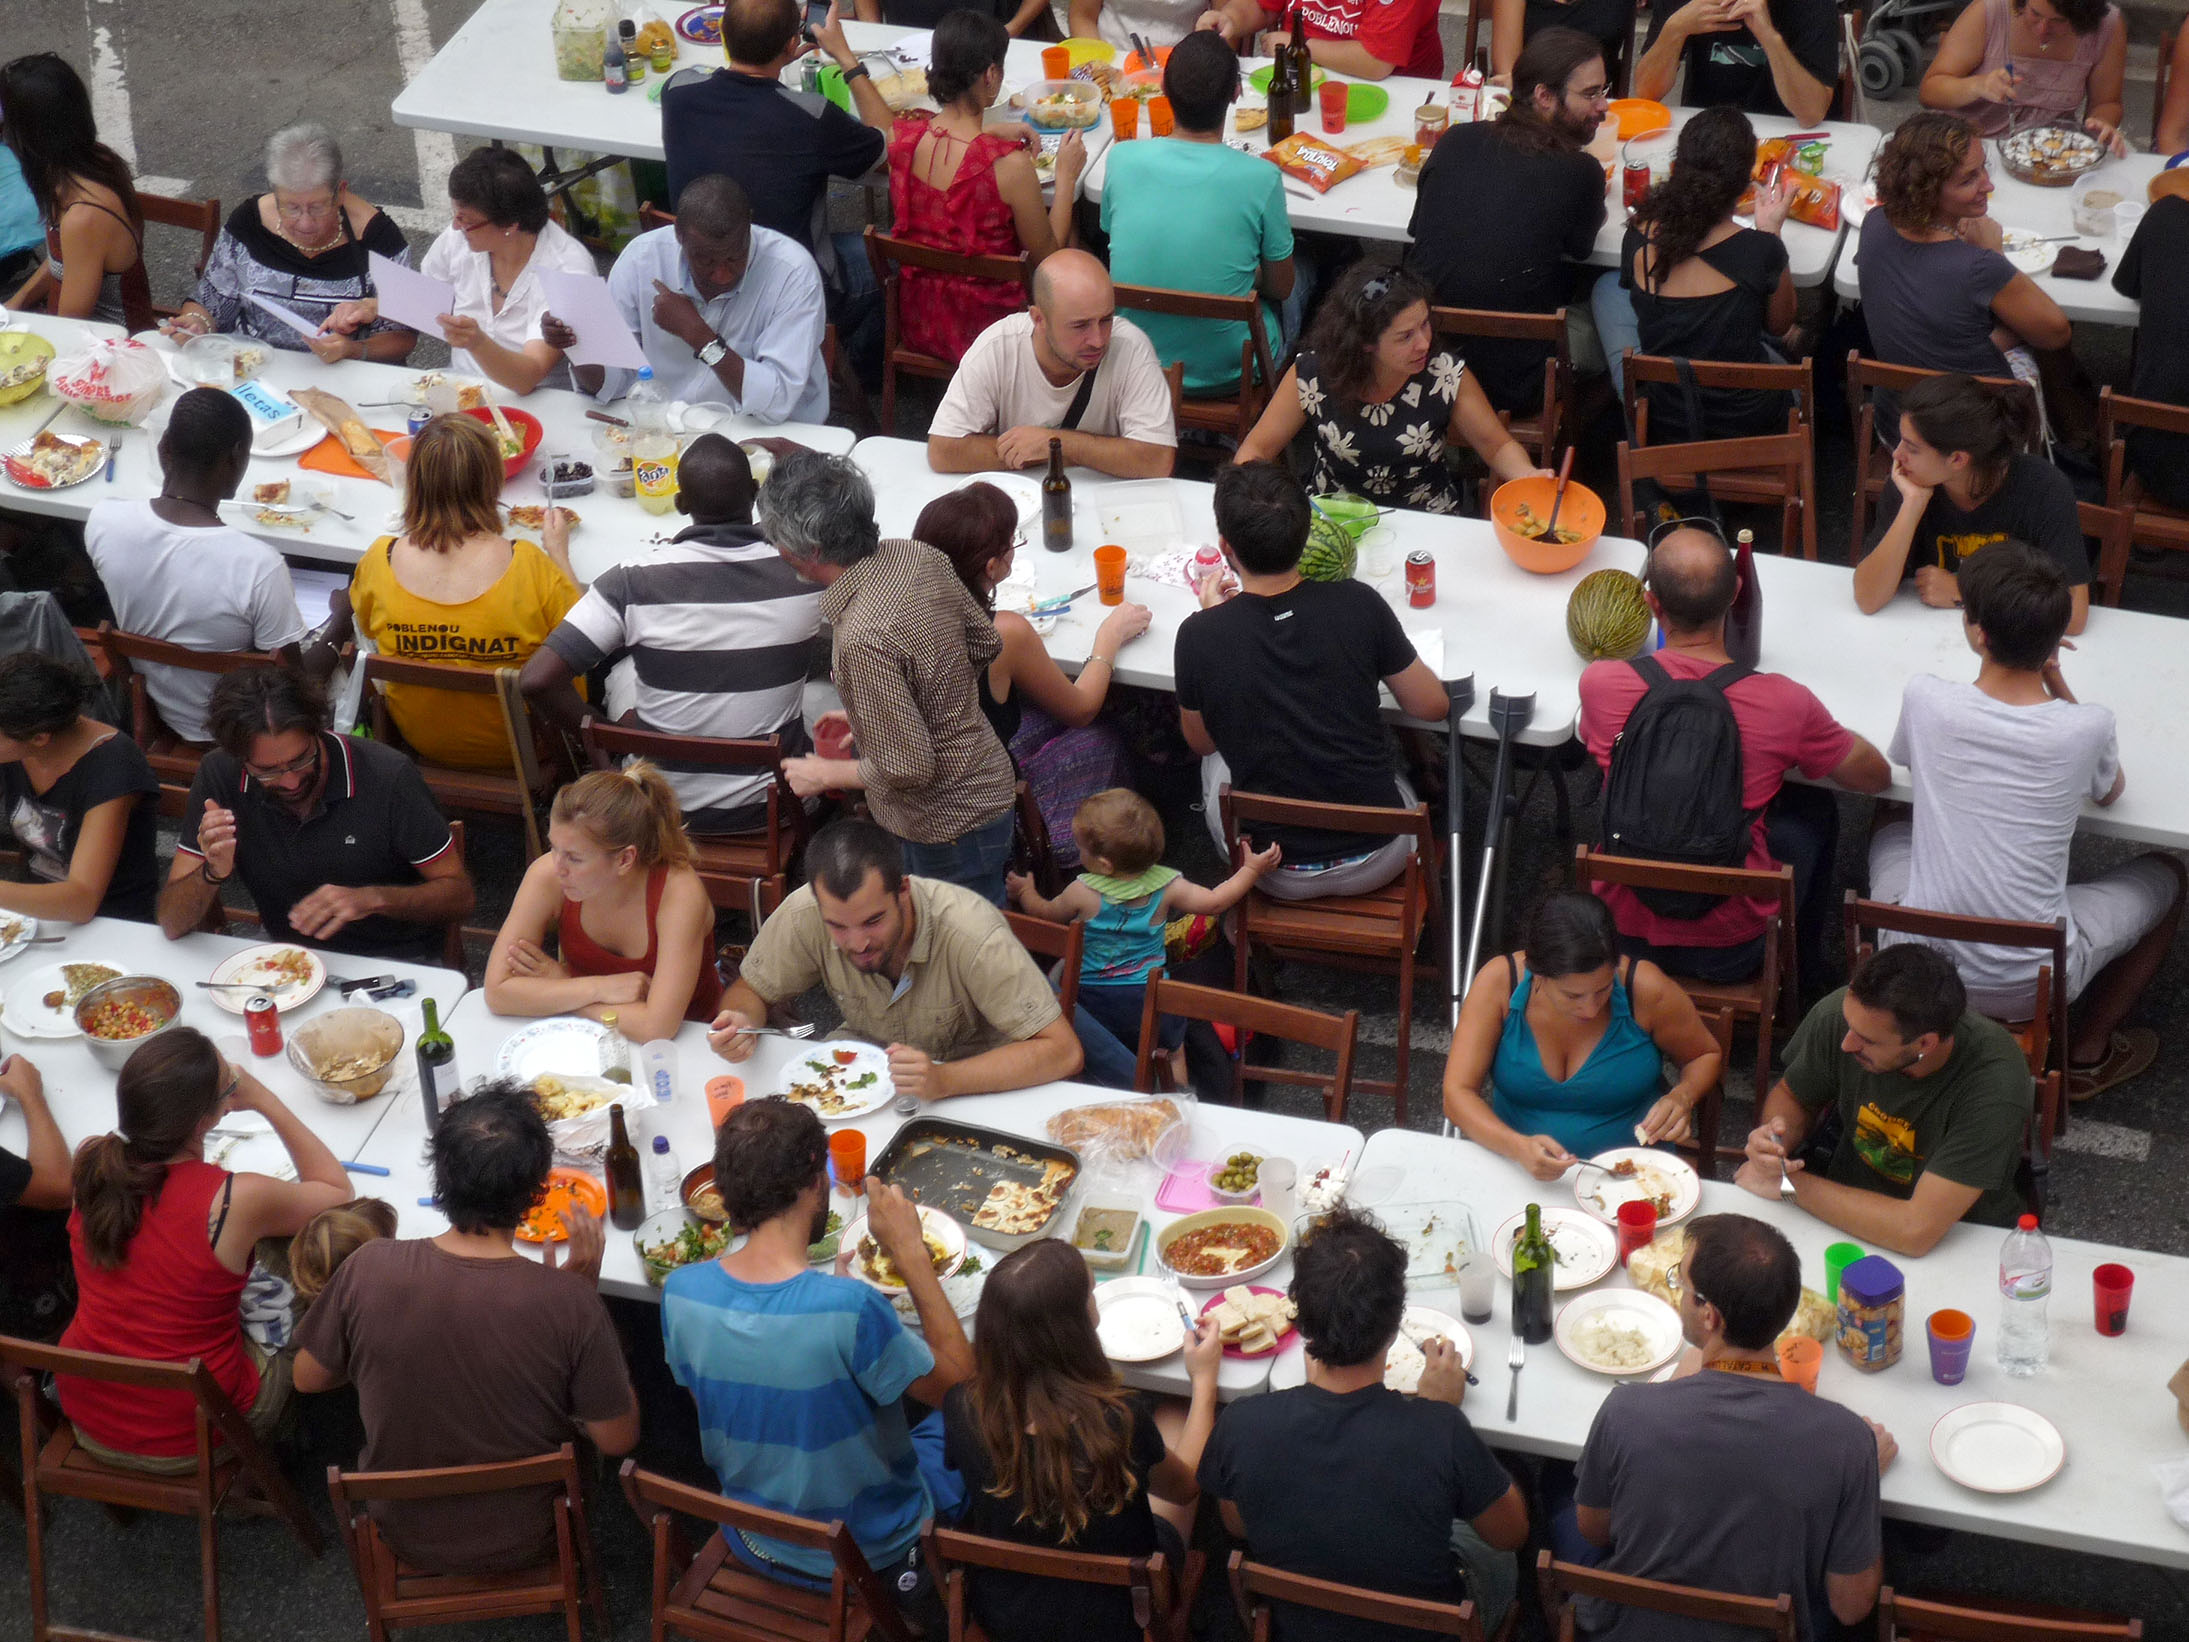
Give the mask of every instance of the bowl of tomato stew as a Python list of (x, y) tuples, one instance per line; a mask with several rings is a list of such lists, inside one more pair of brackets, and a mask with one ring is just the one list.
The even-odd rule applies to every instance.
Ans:
[(76, 1006), (73, 1016), (96, 1060), (111, 1070), (119, 1072), (138, 1046), (178, 1023), (182, 1001), (178, 990), (166, 980), (151, 976), (123, 976), (101, 983), (85, 993)]
[(1164, 1269), (1189, 1288), (1218, 1290), (1250, 1280), (1268, 1271), (1284, 1256), (1290, 1232), (1281, 1218), (1259, 1207), (1238, 1206), (1202, 1211), (1180, 1217), (1156, 1234), (1157, 1255)]

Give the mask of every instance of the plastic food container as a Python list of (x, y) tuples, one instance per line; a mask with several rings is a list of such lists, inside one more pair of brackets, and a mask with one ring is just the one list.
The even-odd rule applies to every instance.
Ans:
[(563, 0), (554, 13), (551, 26), (554, 57), (558, 79), (599, 82), (603, 77), (604, 32), (610, 23), (610, 9), (599, 0)]
[(1841, 1351), (1855, 1368), (1864, 1372), (1879, 1372), (1899, 1360), (1903, 1347), (1905, 1308), (1905, 1283), (1900, 1269), (1882, 1256), (1869, 1255), (1848, 1265), (1841, 1274), (1837, 1314), (1837, 1337)]
[(1138, 1257), (1145, 1221), (1138, 1198), (1121, 1193), (1090, 1191), (1082, 1195), (1073, 1210), (1069, 1240), (1092, 1271), (1107, 1274), (1130, 1271)]
[(1027, 121), (1045, 130), (1080, 129), (1091, 127), (1100, 119), (1103, 103), (1102, 92), (1090, 82), (1075, 80), (1038, 80), (1027, 86), (1018, 99)]
[(405, 1035), (401, 1022), (390, 1013), (363, 1006), (348, 1006), (320, 1015), (297, 1026), (288, 1036), (287, 1056), (292, 1066), (322, 1098), (337, 1104), (353, 1104), (379, 1094), (393, 1078)]

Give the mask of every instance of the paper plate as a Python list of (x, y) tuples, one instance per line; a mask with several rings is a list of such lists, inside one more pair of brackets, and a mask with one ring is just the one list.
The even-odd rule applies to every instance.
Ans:
[[(1671, 1226), (1694, 1212), (1700, 1202), (1700, 1181), (1696, 1170), (1678, 1155), (1656, 1147), (1632, 1146), (1610, 1149), (1586, 1161), (1608, 1169), (1627, 1162), (1660, 1175), (1672, 1198), (1670, 1210), (1660, 1209), (1658, 1226)], [(1618, 1206), (1623, 1202), (1641, 1199), (1645, 1194), (1638, 1181), (1587, 1168), (1575, 1172), (1573, 1190), (1576, 1202), (1585, 1211), (1607, 1224), (1616, 1225)]]
[(30, 1038), (68, 1039), (82, 1036), (69, 1006), (49, 1007), (44, 1000), (49, 995), (67, 990), (66, 970), (71, 964), (94, 963), (113, 972), (109, 978), (118, 978), (134, 971), (113, 959), (85, 956), (36, 968), (20, 976), (7, 991), (0, 1005), (0, 1024), (15, 1035)]
[(1113, 63), (1116, 57), (1116, 48), (1107, 41), (1090, 37), (1068, 37), (1059, 42), (1069, 53), (1069, 64), (1073, 69), (1089, 63)]
[(306, 453), (324, 440), (333, 437), (317, 420), (307, 417), (302, 427), (284, 434), (267, 433), (254, 435), (252, 450), (255, 457), (282, 457)]
[[(1678, 1312), (1653, 1295), (1634, 1289), (1607, 1289), (1578, 1297), (1560, 1309), (1554, 1327), (1554, 1340), (1560, 1351), (1579, 1366), (1595, 1373), (1618, 1377), (1649, 1374), (1677, 1358), (1685, 1342)], [(1598, 1318), (1640, 1334), (1645, 1351), (1644, 1359), (1618, 1365), (1591, 1355), (1582, 1345), (1583, 1326)]]
[(506, 1038), (496, 1058), (496, 1074), (529, 1083), (545, 1072), (587, 1077), (597, 1075), (601, 1070), (600, 1047), (608, 1029), (602, 1024), (583, 1017), (565, 1016), (532, 1021)]
[(2055, 260), (2061, 244), (2068, 242), (2045, 243), (2043, 237), (2034, 230), (2002, 226), (2002, 253), (2018, 271), (2035, 276), (2047, 272)]
[(1420, 1348), (1430, 1337), (1440, 1335), (1452, 1340), (1458, 1349), (1462, 1370), (1471, 1368), (1475, 1356), (1471, 1335), (1462, 1322), (1446, 1313), (1428, 1307), (1409, 1305), (1402, 1315), (1400, 1335), (1393, 1343), (1387, 1361), (1384, 1385), (1407, 1395), (1416, 1393), (1424, 1361)]
[[(314, 998), (326, 983), (326, 968), (318, 955), (294, 943), (270, 943), (235, 954), (217, 966), (208, 979), (213, 982), (250, 984), (259, 987), (258, 993), (223, 987), (207, 993), (214, 1003), (229, 1014), (242, 1015), (250, 998), (257, 994), (272, 998), (278, 1010), (287, 1012)], [(304, 959), (310, 972), (301, 980), (281, 980), (272, 967), (279, 959), (292, 954)]]
[[(1543, 1227), (1557, 1257), (1554, 1269), (1554, 1291), (1583, 1288), (1605, 1276), (1615, 1264), (1617, 1253), (1616, 1237), (1610, 1226), (1580, 1210), (1547, 1205), (1542, 1211)], [(1492, 1240), (1500, 1272), (1509, 1280), (1512, 1275), (1512, 1250), (1525, 1224), (1525, 1214), (1515, 1214), (1498, 1228)]]
[(568, 1234), (558, 1219), (551, 1220), (542, 1210), (557, 1208), (566, 1203), (582, 1208), (597, 1216), (606, 1215), (607, 1201), (604, 1186), (590, 1174), (574, 1168), (556, 1167), (549, 1171), (543, 1196), (515, 1230), (516, 1239), (530, 1243), (565, 1242)]
[(1185, 1342), (1185, 1331), (1175, 1289), (1164, 1280), (1134, 1275), (1096, 1284), (1095, 1297), (1099, 1317), (1097, 1333), (1106, 1355), (1112, 1362), (1137, 1363), (1154, 1361), (1181, 1350)]
[(2031, 1409), (2003, 1402), (1978, 1402), (1953, 1408), (1936, 1422), (1930, 1436), (1930, 1453), (1939, 1470), (1952, 1480), (1973, 1490), (1998, 1494), (2025, 1492), (2048, 1482), (2064, 1466), (2065, 1450), (2063, 1435), (2047, 1418)]

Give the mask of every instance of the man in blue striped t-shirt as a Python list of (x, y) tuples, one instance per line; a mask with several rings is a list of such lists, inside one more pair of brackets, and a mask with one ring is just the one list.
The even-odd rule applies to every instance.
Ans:
[[(676, 1269), (665, 1284), (662, 1317), (668, 1365), (696, 1403), (704, 1453), (728, 1498), (825, 1522), (842, 1518), (870, 1562), (882, 1569), (915, 1558), (920, 1531), (930, 1516), (956, 1517), (964, 1486), (943, 1464), (939, 1414), (909, 1426), (902, 1398), (939, 1408), (945, 1391), (972, 1376), (971, 1350), (925, 1255), (917, 1211), (900, 1190), (868, 1180), (868, 1228), (905, 1277), (928, 1343), (906, 1329), (882, 1293), (845, 1275), (811, 1270), (806, 1251), (822, 1234), (828, 1209), (827, 1131), (808, 1107), (763, 1100), (734, 1109), (718, 1132), (713, 1170), (733, 1229), (751, 1233), (745, 1244), (715, 1261)], [(731, 1551), (756, 1570), (790, 1582), (828, 1585), (830, 1557), (734, 1530), (726, 1533)]]

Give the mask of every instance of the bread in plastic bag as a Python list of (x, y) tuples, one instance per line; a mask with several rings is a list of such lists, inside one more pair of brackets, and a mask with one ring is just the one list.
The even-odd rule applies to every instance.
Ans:
[(166, 392), (171, 380), (161, 354), (145, 344), (128, 338), (94, 338), (58, 355), (48, 366), (46, 379), (49, 389), (93, 419), (115, 425), (136, 426), (142, 423)]
[(1049, 1117), (1045, 1129), (1050, 1140), (1075, 1150), (1089, 1167), (1106, 1169), (1151, 1160), (1160, 1162), (1182, 1142), (1187, 1126), (1186, 1112), (1179, 1096), (1160, 1096), (1113, 1100), (1070, 1108)]

